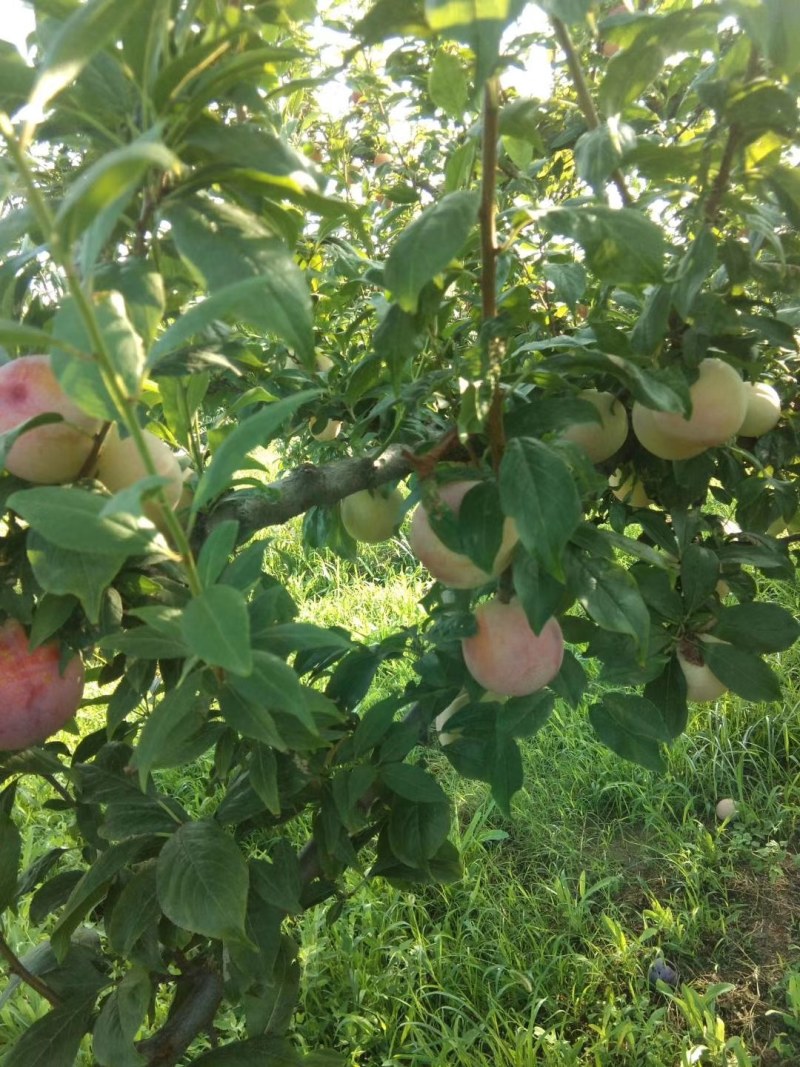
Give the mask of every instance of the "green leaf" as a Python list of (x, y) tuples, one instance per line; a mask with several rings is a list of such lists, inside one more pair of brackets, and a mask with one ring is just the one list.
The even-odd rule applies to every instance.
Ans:
[(616, 115), (639, 97), (642, 93), (658, 76), (666, 57), (663, 47), (658, 43), (641, 39), (636, 41), (629, 47), (619, 52), (610, 59), (605, 76), (599, 88), (598, 100), (601, 111), (608, 116)]
[(562, 301), (573, 310), (584, 295), (588, 284), (588, 278), (585, 268), (579, 263), (548, 263), (543, 268), (544, 277), (554, 288), (556, 298)]
[(517, 550), (514, 557), (513, 566), (514, 589), (524, 609), (529, 622), (535, 634), (539, 634), (546, 623), (562, 606), (566, 593), (566, 587), (543, 568), (537, 559), (526, 551)]
[(458, 514), (458, 529), (460, 536), (459, 551), (465, 554), (483, 570), (488, 574), (492, 573), (497, 555), (501, 547), (503, 536), (504, 517), (500, 505), (500, 498), (497, 486), (490, 482), (480, 482), (468, 491), (460, 506)]
[(644, 697), (660, 710), (671, 741), (676, 738), (686, 729), (688, 721), (688, 709), (686, 695), (687, 690), (686, 679), (680, 664), (676, 657), (671, 657), (660, 676), (647, 683), (643, 693)]
[(186, 641), (193, 653), (206, 663), (219, 667), (238, 675), (249, 675), (253, 668), (249, 617), (246, 600), (240, 591), (229, 585), (216, 585), (208, 588), (188, 602), (184, 610), (182, 620), (182, 631)]
[(104, 895), (108, 886), (123, 868), (137, 859), (153, 845), (153, 838), (149, 836), (130, 838), (112, 845), (99, 855), (73, 888), (51, 935), (51, 944), (58, 959), (63, 960), (69, 948), (71, 935), (88, 912)]
[(149, 861), (133, 874), (115, 900), (110, 919), (105, 926), (111, 948), (114, 952), (123, 957), (130, 957), (137, 942), (160, 921), (162, 912), (158, 902), (156, 887), (156, 865), (154, 861)]
[(500, 42), (505, 29), (520, 13), (523, 3), (516, 0), (425, 0), (425, 13), (428, 24), (433, 31), (441, 36), (461, 41), (469, 45), (476, 57), (477, 65), (475, 83), (480, 86), (491, 76), (498, 62)]
[(273, 654), (260, 650), (253, 650), (253, 671), (246, 676), (231, 675), (228, 679), (228, 684), (249, 700), (254, 707), (259, 707), (287, 712), (302, 722), (307, 729), (316, 734), (317, 729), (310, 711), (308, 698), (296, 674), (288, 664)]
[(273, 403), (238, 424), (215, 452), (211, 463), (200, 478), (192, 505), (192, 513), (196, 513), (206, 504), (228, 489), (233, 475), (242, 465), (248, 453), (257, 447), (266, 445), (278, 434), (282, 426), (295, 411), (318, 396), (320, 390), (307, 390)]
[(447, 803), (447, 797), (441, 787), (431, 775), (420, 766), (404, 763), (388, 763), (381, 767), (380, 776), (381, 781), (394, 793), (403, 798), (420, 803)]
[(714, 636), (734, 645), (765, 653), (784, 651), (792, 646), (800, 634), (800, 623), (791, 612), (775, 603), (751, 602), (721, 608), (713, 631)]
[(250, 860), (250, 875), (251, 889), (255, 892), (267, 903), (289, 914), (301, 914), (303, 910), (300, 900), (302, 889), (301, 875), (296, 852), (286, 839), (280, 838), (270, 851), (270, 861)]
[(429, 861), (445, 840), (450, 828), (450, 807), (448, 802), (438, 803), (417, 803), (401, 798), (396, 798), (392, 806), (388, 827), (388, 838), (392, 852), (403, 864), (426, 871)]
[(167, 692), (146, 719), (135, 750), (131, 759), (131, 767), (138, 769), (141, 790), (145, 790), (151, 769), (157, 765), (165, 750), (193, 732), (198, 724), (197, 712), (199, 704), (198, 697), (199, 682), (198, 671), (184, 679), (176, 686)]
[(15, 897), (17, 890), (17, 876), (21, 855), (21, 838), (18, 830), (8, 813), (0, 808), (0, 913), (2, 913)]
[(639, 286), (649, 283), (656, 283), (662, 280), (666, 242), (660, 228), (641, 213), (629, 208), (613, 209), (598, 204), (571, 208), (558, 208), (545, 212), (542, 221), (543, 226), (551, 232), (572, 238), (584, 249), (587, 265), (602, 281), (612, 284), (630, 284)]
[(197, 559), (198, 576), (203, 587), (210, 587), (220, 576), (232, 557), (236, 544), (239, 527), (239, 523), (234, 520), (225, 520), (213, 528), (203, 545)]
[(539, 440), (528, 437), (511, 439), (501, 462), (499, 483), (503, 512), (515, 519), (521, 541), (531, 554), (540, 560), (546, 570), (557, 578), (563, 574), (562, 552), (581, 519), (581, 503), (570, 469), (557, 452)]
[(713, 551), (695, 544), (689, 544), (681, 555), (681, 584), (685, 612), (689, 616), (706, 604), (715, 590), (719, 577), (719, 559)]
[(32, 529), (27, 538), (27, 555), (34, 574), (42, 589), (56, 596), (73, 596), (80, 601), (90, 622), (98, 623), (105, 590), (111, 583), (123, 565), (126, 557), (73, 551), (55, 545)]
[(468, 98), (468, 82), (466, 74), (458, 58), (451, 53), (439, 51), (434, 58), (428, 78), (428, 90), (433, 103), (451, 117), (458, 119), (462, 117)]
[(572, 550), (567, 557), (568, 586), (593, 620), (604, 629), (618, 633), (629, 634), (642, 649), (646, 648), (650, 631), (650, 616), (635, 579), (628, 571), (610, 560), (582, 549)]
[(257, 743), (253, 746), (249, 763), (249, 770), (250, 784), (270, 813), (276, 816), (280, 815), (281, 807), (278, 785), (278, 773), (277, 762), (274, 751), (266, 745)]
[(392, 248), (384, 272), (385, 283), (402, 309), (410, 313), (416, 312), (420, 293), (426, 283), (443, 271), (463, 247), (477, 219), (478, 198), (476, 193), (469, 191), (457, 191), (446, 195), (437, 203), (428, 208), (405, 229)]
[(92, 1047), (95, 1058), (102, 1067), (140, 1067), (148, 1062), (146, 1058), (134, 1048), (134, 1039), (146, 1016), (151, 996), (151, 981), (145, 970), (131, 969), (124, 976), (116, 989), (106, 1000), (93, 1029)]
[(579, 176), (591, 186), (597, 194), (602, 193), (609, 176), (619, 165), (624, 155), (635, 143), (635, 135), (631, 127), (622, 125), (612, 119), (598, 127), (581, 135), (574, 147), (575, 161)]
[(537, 5), (551, 15), (568, 23), (584, 21), (593, 4), (593, 0), (537, 0)]
[(247, 865), (236, 843), (212, 821), (205, 820), (184, 824), (167, 841), (159, 856), (157, 866), (157, 888), (159, 903), (165, 915), (180, 928), (212, 938), (243, 938), (249, 878)]
[(174, 153), (163, 144), (155, 140), (151, 131), (123, 147), (109, 151), (84, 171), (68, 189), (56, 216), (56, 225), (65, 244), (70, 244), (99, 216), (103, 216), (103, 230), (106, 237), (110, 236), (116, 222), (148, 171), (154, 168), (162, 172), (171, 170), (177, 166), (178, 160)]
[(99, 291), (115, 291), (121, 294), (124, 301), (127, 317), (147, 348), (155, 338), (164, 312), (166, 301), (163, 276), (147, 261), (131, 258), (122, 262), (104, 264), (95, 271), (95, 285)]
[[(263, 696), (259, 701), (253, 693), (244, 694), (238, 691), (233, 685), (227, 684), (220, 694), (220, 711), (225, 722), (240, 734), (278, 750), (285, 751), (287, 747), (279, 732), (273, 716), (266, 708)], [(261, 795), (254, 782), (253, 788)]]
[(324, 1053), (314, 1053), (309, 1056), (303, 1056), (288, 1042), (278, 1037), (258, 1036), (246, 1040), (233, 1042), (200, 1055), (194, 1062), (194, 1067), (253, 1067), (260, 1064), (267, 1064), (271, 1067), (344, 1067), (344, 1061), (338, 1056), (327, 1057)]
[(702, 648), (703, 658), (713, 674), (731, 690), (746, 700), (756, 702), (767, 702), (780, 701), (782, 697), (780, 681), (777, 676), (761, 657), (740, 647), (709, 642), (704, 642)]
[(3, 1059), (3, 1067), (73, 1067), (78, 1054), (83, 1036), (89, 1028), (94, 1011), (95, 993), (90, 997), (77, 995), (30, 1024)]
[(7, 504), (48, 541), (57, 546), (75, 552), (91, 552), (118, 559), (147, 552), (151, 548), (152, 534), (138, 526), (132, 517), (124, 514), (101, 515), (107, 498), (75, 487), (49, 486), (16, 491), (8, 499)]
[(793, 0), (759, 0), (759, 3), (740, 3), (736, 5), (736, 14), (746, 28), (750, 38), (755, 41), (759, 50), (775, 68), (790, 78), (800, 70), (800, 6)]
[(493, 763), (489, 782), (494, 801), (505, 815), (511, 817), (511, 800), (514, 794), (522, 787), (524, 779), (521, 753), (519, 747), (512, 738), (505, 737), (497, 739), (495, 757)]
[(670, 732), (660, 710), (648, 700), (641, 697), (613, 692), (606, 694), (600, 702), (593, 705), (589, 711), (589, 720), (600, 741), (620, 756), (654, 771), (664, 771), (666, 766), (658, 743), (671, 741)]
[(190, 202), (179, 201), (169, 207), (164, 216), (170, 223), (174, 239), (182, 256), (205, 279), (211, 293), (229, 292), (233, 283), (250, 280), (261, 284), (243, 291), (231, 312), (254, 327), (277, 334), (293, 349), (308, 368), (313, 367), (314, 351), (311, 297), (305, 277), (288, 248), (271, 234), (255, 216), (241, 209), (196, 197)]
[(30, 111), (35, 116), (46, 108), (47, 104), (76, 78), (96, 53), (110, 41), (119, 37), (124, 26), (134, 14), (138, 16), (145, 11), (151, 0), (88, 0), (70, 15), (47, 49), (38, 69), (38, 75), (29, 100)]

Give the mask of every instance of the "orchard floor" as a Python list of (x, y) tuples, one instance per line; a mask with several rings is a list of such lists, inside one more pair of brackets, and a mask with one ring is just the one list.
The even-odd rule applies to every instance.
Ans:
[[(688, 735), (671, 751), (668, 774), (659, 777), (622, 761), (594, 742), (584, 714), (561, 707), (525, 749), (526, 783), (509, 820), (501, 816), (482, 785), (458, 779), (434, 743), (424, 757), (440, 771), (455, 806), (454, 836), (463, 851), (465, 877), (455, 884), (406, 893), (352, 876), (352, 895), (335, 923), (321, 907), (295, 923), (306, 979), (293, 1033), (300, 1046), (335, 1048), (350, 1067), (508, 1067), (592, 1065), (659, 1067), (800, 1064), (800, 651), (774, 658), (786, 684), (786, 703), (762, 708), (730, 697), (696, 712)], [(344, 624), (366, 638), (419, 618), (423, 582), (401, 541), (363, 553), (355, 565), (319, 555), (309, 567), (289, 527), (273, 540), (269, 559), (313, 621)], [(55, 844), (71, 844), (68, 820), (41, 807), (45, 794), (28, 779), (20, 792), (28, 800), (24, 863)], [(26, 989), (0, 1006), (0, 1053), (45, 1006)], [(203, 768), (180, 782), (181, 801), (209, 814)], [(680, 974), (677, 989), (648, 985), (648, 967), (663, 956)], [(5, 930), (21, 954), (32, 948), (24, 910)], [(735, 797), (740, 813), (730, 824), (716, 822), (714, 806), (721, 797)], [(794, 593), (771, 591), (797, 612)], [(410, 669), (402, 661), (393, 667), (404, 683)], [(94, 1063), (87, 1051), (80, 1067)]]

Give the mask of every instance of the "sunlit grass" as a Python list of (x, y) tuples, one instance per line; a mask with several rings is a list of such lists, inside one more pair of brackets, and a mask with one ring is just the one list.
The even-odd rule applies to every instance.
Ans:
[[(352, 874), (347, 883), (353, 893), (337, 922), (329, 924), (324, 906), (294, 922), (306, 978), (293, 1032), (301, 1045), (337, 1047), (349, 1064), (373, 1067), (591, 1065), (787, 1064), (800, 1062), (800, 990), (798, 825), (800, 821), (800, 654), (794, 650), (772, 659), (787, 685), (783, 705), (752, 706), (730, 695), (696, 712), (687, 735), (674, 745), (666, 774), (660, 777), (620, 760), (594, 740), (584, 712), (559, 706), (544, 730), (525, 746), (525, 789), (515, 798), (513, 818), (502, 817), (483, 785), (458, 778), (434, 743), (427, 755), (454, 801), (454, 836), (464, 853), (465, 877), (455, 884), (405, 893)], [(361, 550), (355, 562), (301, 550), (297, 522), (266, 532), (266, 568), (286, 584), (306, 621), (345, 627), (366, 644), (421, 620), (425, 580), (401, 539)], [(25, 862), (54, 845), (75, 848), (70, 819), (41, 805), (55, 796), (45, 782), (27, 778), (21, 787)], [(0, 1009), (0, 1050), (47, 1007), (22, 989)], [(194, 815), (211, 814), (217, 799), (208, 792), (207, 765), (167, 777)], [(677, 969), (682, 984), (674, 993), (648, 985), (648, 968), (661, 955)], [(6, 923), (6, 936), (25, 953), (38, 936), (23, 910)], [(403, 685), (413, 676), (406, 660), (387, 663), (377, 681)], [(721, 826), (713, 815), (716, 802), (726, 795), (738, 801), (738, 819)], [(797, 593), (777, 584), (765, 592), (797, 611)], [(77, 851), (63, 865), (78, 866)]]

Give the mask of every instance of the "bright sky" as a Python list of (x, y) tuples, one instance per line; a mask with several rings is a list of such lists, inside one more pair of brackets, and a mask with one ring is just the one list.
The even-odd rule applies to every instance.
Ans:
[[(550, 95), (552, 76), (547, 55), (543, 49), (532, 49), (531, 58), (526, 70), (515, 70), (507, 72), (503, 79), (504, 87), (514, 87), (522, 96), (545, 98)], [(34, 20), (32, 11), (23, 0), (0, 0), (3, 7), (3, 17), (0, 21), (0, 39), (11, 41), (24, 53), (26, 36), (33, 30)], [(528, 4), (515, 28), (518, 31), (529, 32), (542, 29), (546, 22), (546, 15), (533, 4)], [(331, 100), (333, 111), (339, 106), (346, 108), (349, 91), (343, 84), (340, 103), (335, 97)]]

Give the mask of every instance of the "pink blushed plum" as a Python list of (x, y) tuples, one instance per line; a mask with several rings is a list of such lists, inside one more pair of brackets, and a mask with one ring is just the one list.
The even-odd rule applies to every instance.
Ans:
[(546, 622), (539, 635), (534, 634), (521, 603), (515, 599), (507, 603), (495, 599), (480, 605), (476, 610), (477, 633), (462, 640), (462, 650), (467, 668), (474, 679), (486, 689), (505, 696), (525, 696), (540, 690), (558, 674), (563, 659), (564, 645), (562, 632), (558, 622), (553, 616)]
[(94, 437), (101, 423), (84, 412), (65, 394), (52, 370), (49, 357), (45, 355), (30, 355), (20, 357), (0, 367), (0, 433), (4, 433), (41, 414), (54, 413), (61, 415), (64, 421), (39, 426), (23, 434), (15, 441), (6, 458), (6, 469), (12, 474), (27, 481), (40, 484), (62, 484), (76, 479), (91, 452)]
[(30, 652), (26, 631), (17, 620), (9, 619), (0, 626), (0, 751), (14, 751), (39, 743), (59, 731), (77, 711), (82, 698), (84, 683), (84, 669), (80, 657), (76, 655), (68, 663), (63, 673), (59, 671), (60, 651), (58, 644), (51, 641)]

